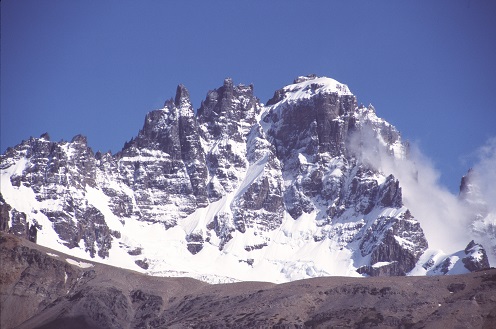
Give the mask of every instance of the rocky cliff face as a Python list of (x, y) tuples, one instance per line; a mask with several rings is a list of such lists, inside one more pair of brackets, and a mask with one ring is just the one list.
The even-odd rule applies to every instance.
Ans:
[[(403, 202), (401, 182), (376, 160), (380, 156), (399, 160), (408, 156), (408, 147), (395, 127), (376, 116), (374, 108), (359, 106), (356, 98), (345, 85), (328, 78), (309, 76), (300, 78), (275, 93), (265, 106), (253, 95), (253, 86), (236, 85), (228, 78), (221, 87), (210, 91), (195, 115), (186, 87), (179, 85), (174, 99), (166, 101), (164, 107), (147, 114), (142, 130), (116, 154), (92, 152), (83, 136), (77, 136), (70, 142), (51, 142), (47, 134), (21, 142), (1, 156), (1, 228), (23, 236), (35, 227), (38, 243), (80, 256), (158, 275), (188, 275), (207, 280), (269, 280), (277, 282), (323, 275), (407, 275), (417, 264), (429, 245), (419, 223)], [(433, 266), (443, 261), (437, 258)]]
[(253, 86), (234, 86), (231, 79), (226, 79), (222, 87), (210, 91), (198, 110), (198, 118), (199, 128), (206, 154), (206, 162), (209, 172), (208, 188), (210, 201), (216, 201), (224, 195), (233, 191), (239, 184), (248, 165), (246, 147), (248, 134), (257, 121), (257, 117), (260, 113), (261, 107), (258, 100), (253, 94)]
[[(116, 204), (131, 204), (135, 206), (120, 216), (129, 216), (136, 215), (141, 221), (162, 222), (168, 227), (176, 225), (178, 219), (186, 216), (199, 207), (205, 207), (208, 202), (206, 186), (207, 170), (204, 151), (201, 146), (197, 123), (189, 98), (189, 94), (185, 87), (181, 85), (177, 88), (175, 100), (168, 100), (165, 104), (163, 109), (153, 111), (147, 114), (143, 128), (139, 133), (137, 137), (126, 143), (122, 151), (108, 160), (117, 162), (112, 168), (118, 168), (106, 172), (111, 178), (108, 189), (113, 189)], [(128, 189), (126, 200), (121, 203), (122, 193), (122, 186)], [(123, 184), (116, 188), (112, 188), (116, 182)]]
[[(2, 176), (2, 185), (8, 178), (12, 187), (17, 190), (26, 188), (32, 196), (31, 202), (37, 202), (36, 213), (40, 212), (51, 223), (51, 227), (63, 244), (70, 248), (78, 247), (80, 243), (84, 244), (84, 249), (92, 258), (97, 254), (101, 257), (107, 257), (112, 235), (118, 234), (110, 231), (102, 213), (88, 202), (85, 196), (86, 188), (96, 188), (96, 162), (93, 152), (86, 144), (86, 138), (80, 135), (74, 137), (72, 141), (59, 143), (50, 141), (48, 135), (44, 134), (39, 138), (31, 138), (12, 149), (8, 150), (2, 160), (3, 168), (22, 165), (23, 169), (10, 176)], [(33, 219), (29, 205), (24, 212), (12, 207), (10, 213), (10, 230), (22, 236), (21, 231), (29, 231), (32, 227), (41, 228), (36, 219)]]

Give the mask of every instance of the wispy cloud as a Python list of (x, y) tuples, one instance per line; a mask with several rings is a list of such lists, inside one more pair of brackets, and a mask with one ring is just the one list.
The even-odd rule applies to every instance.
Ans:
[(496, 263), (496, 137), (492, 137), (482, 146), (476, 151), (477, 161), (471, 170), (469, 181), (470, 193), (466, 196), (467, 200), (466, 204), (469, 208), (471, 212), (471, 223), (470, 227), (475, 240), (481, 242), (488, 253), (490, 264), (494, 266)]
[(489, 211), (494, 212), (496, 211), (496, 137), (492, 137), (481, 147), (477, 151), (478, 161), (473, 167), (475, 175), (474, 176), (475, 182), (479, 188), (482, 196), (487, 205)]
[(419, 149), (415, 144), (410, 145), (410, 149), (407, 157), (398, 157), (392, 156), (390, 151), (379, 138), (375, 138), (375, 133), (372, 128), (365, 127), (357, 136), (353, 136), (350, 141), (351, 147), (362, 162), (379, 170), (386, 175), (392, 174), (399, 180), (402, 190), (404, 205), (410, 209), (414, 217), (419, 221), (431, 248), (440, 249), (447, 253), (455, 252), (465, 248), (472, 238), (471, 233), (467, 228), (470, 224), (470, 209), (454, 194), (440, 184), (439, 179), (440, 175), (431, 162)]

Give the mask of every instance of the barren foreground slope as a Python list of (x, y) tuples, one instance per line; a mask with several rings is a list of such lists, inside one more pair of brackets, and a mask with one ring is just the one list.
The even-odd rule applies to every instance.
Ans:
[(492, 269), (464, 275), (427, 277), (379, 277), (369, 278), (323, 277), (277, 285), (272, 283), (252, 282), (212, 285), (188, 278), (171, 278), (151, 277), (130, 271), (77, 259), (1, 232), (0, 239), (0, 276), (1, 328), (189, 328), (306, 328), (347, 327), (366, 328), (370, 327), (395, 328), (496, 328), (496, 270)]

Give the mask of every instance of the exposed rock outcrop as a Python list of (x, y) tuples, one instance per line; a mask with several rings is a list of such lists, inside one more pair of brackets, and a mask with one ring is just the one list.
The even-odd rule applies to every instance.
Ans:
[(482, 245), (476, 243), (472, 240), (467, 246), (464, 251), (467, 256), (462, 259), (464, 266), (470, 271), (476, 271), (486, 269), (490, 267), (488, 259), (486, 252), (482, 246)]

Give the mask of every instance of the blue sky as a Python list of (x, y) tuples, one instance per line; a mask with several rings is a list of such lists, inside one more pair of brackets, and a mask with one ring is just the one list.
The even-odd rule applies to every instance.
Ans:
[(1, 8), (1, 152), (32, 136), (37, 137), (47, 131), (53, 140), (69, 140), (76, 134), (85, 134), (93, 150), (116, 152), (141, 129), (146, 113), (162, 106), (165, 100), (174, 96), (176, 85), (182, 82), (189, 89), (194, 107), (198, 108), (207, 91), (221, 86), (224, 78), (231, 77), (235, 83), (254, 84), (256, 95), (265, 103), (280, 88), (292, 82), (296, 76), (314, 73), (320, 76), (328, 76), (347, 84), (361, 104), (373, 104), (378, 115), (396, 126), (405, 138), (416, 144), (441, 173), (441, 182), (453, 192), (457, 190), (461, 177), (475, 160), (475, 151), (496, 133), (496, 0), (401, 1), (182, 1), (2, 0)]

